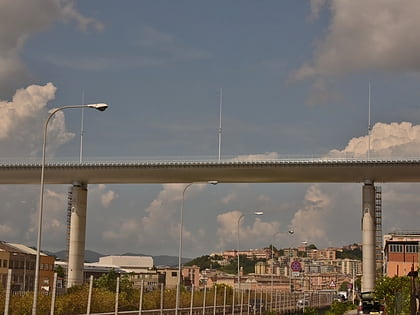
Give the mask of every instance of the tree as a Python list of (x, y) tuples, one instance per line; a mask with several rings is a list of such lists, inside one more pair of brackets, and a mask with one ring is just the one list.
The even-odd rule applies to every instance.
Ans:
[(202, 270), (210, 268), (212, 269), (216, 269), (220, 268), (220, 264), (215, 260), (221, 260), (219, 259), (214, 259), (208, 255), (203, 255), (205, 256), (198, 257), (183, 265), (187, 266), (191, 266), (195, 265), (197, 266)]
[(57, 276), (61, 278), (65, 278), (65, 272), (62, 266), (58, 265), (56, 269), (57, 275)]
[(401, 277), (395, 276), (391, 278), (389, 277), (384, 277), (379, 280), (376, 286), (375, 290), (375, 294), (378, 299), (384, 300), (385, 304), (387, 308), (387, 314), (410, 314), (410, 278), (405, 276)]
[(130, 277), (126, 274), (120, 275), (116, 273), (114, 269), (111, 270), (111, 271), (106, 274), (102, 275), (99, 279), (95, 280), (95, 287), (102, 288), (112, 292), (116, 291), (117, 278), (120, 276), (120, 282), (119, 286), (120, 292), (124, 292), (128, 294), (131, 294), (133, 290), (133, 282), (128, 278)]

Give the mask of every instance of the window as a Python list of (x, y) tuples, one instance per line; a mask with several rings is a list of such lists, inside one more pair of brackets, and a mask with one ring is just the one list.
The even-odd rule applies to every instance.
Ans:
[(406, 245), (406, 252), (409, 253), (417, 253), (418, 251), (418, 245)]
[(390, 244), (390, 252), (398, 253), (402, 253), (403, 251), (403, 245), (401, 244)]
[(177, 272), (175, 271), (172, 272), (172, 277), (176, 277), (177, 276)]
[(3, 267), (6, 268), (8, 267), (8, 260), (4, 259), (6, 260), (3, 260)]

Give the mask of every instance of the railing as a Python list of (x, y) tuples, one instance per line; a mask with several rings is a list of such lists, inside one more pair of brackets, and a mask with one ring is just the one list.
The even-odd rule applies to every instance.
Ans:
[[(131, 302), (129, 309), (122, 301), (127, 298), (127, 292), (120, 293), (117, 288), (115, 293), (107, 291), (105, 299), (103, 291), (92, 290), (93, 278), (91, 277), (89, 288), (85, 287), (76, 292), (73, 296), (69, 293), (55, 297), (55, 289), (51, 295), (40, 294), (41, 303), (37, 306), (43, 310), (39, 313), (60, 314), (127, 314), (160, 315), (210, 315), (261, 315), (267, 312), (279, 314), (295, 314), (307, 307), (318, 309), (325, 308), (333, 303), (334, 291), (319, 291), (289, 292), (273, 289), (270, 286), (244, 289), (239, 291), (227, 286), (220, 285), (202, 290), (195, 290), (193, 286), (191, 291), (183, 290), (180, 296), (180, 302), (178, 312), (174, 309), (175, 301), (175, 289), (165, 289), (161, 283), (160, 288), (143, 293), (143, 289), (133, 289), (130, 294), (137, 296)], [(0, 290), (0, 304), (4, 309), (4, 314), (27, 313), (26, 307), (30, 307), (32, 299), (32, 292), (13, 295), (9, 286), (4, 295)], [(69, 308), (76, 303), (78, 311)]]

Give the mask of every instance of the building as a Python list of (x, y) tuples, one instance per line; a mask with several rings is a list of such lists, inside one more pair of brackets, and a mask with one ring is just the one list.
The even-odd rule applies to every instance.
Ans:
[(178, 281), (178, 268), (176, 267), (158, 267), (157, 272), (158, 273), (162, 276), (162, 280), (165, 285), (165, 287), (169, 289), (172, 288), (176, 288)]
[(411, 270), (411, 269), (414, 264), (414, 270), (418, 270), (419, 266), (419, 254), (420, 232), (408, 231), (402, 231), (400, 232), (394, 232), (384, 235), (384, 274), (390, 277), (407, 275)]
[[(1, 284), (4, 288), (7, 283), (7, 278), (8, 270), (12, 269), (12, 278), (11, 282), (13, 291), (33, 291), (34, 286), (36, 259), (36, 250), (33, 249), (25, 245), (13, 243), (0, 242), (0, 278)], [(55, 257), (41, 253), (40, 258), (39, 289), (48, 292), (53, 287)]]
[(111, 266), (117, 266), (122, 272), (127, 273), (129, 278), (133, 283), (133, 287), (140, 288), (142, 283), (143, 283), (144, 288), (149, 289), (157, 288), (162, 281), (161, 277), (154, 268), (154, 264), (152, 256), (106, 256), (104, 257), (100, 257), (98, 265)]
[(198, 288), (200, 284), (200, 269), (198, 266), (194, 265), (192, 266), (183, 266), (182, 269), (182, 276), (184, 285), (189, 287), (193, 286), (196, 288)]
[(237, 257), (238, 252), (240, 256), (245, 256), (250, 259), (269, 259), (271, 256), (271, 250), (267, 248), (262, 248), (264, 249), (260, 249), (240, 250), (241, 251), (233, 250), (228, 250), (223, 252), (222, 254), (223, 258), (229, 260), (234, 258)]

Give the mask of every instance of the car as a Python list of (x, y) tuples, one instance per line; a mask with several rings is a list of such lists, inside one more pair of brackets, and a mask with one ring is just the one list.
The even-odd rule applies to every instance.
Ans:
[(306, 308), (310, 306), (309, 304), (309, 300), (307, 300), (299, 299), (296, 304), (296, 306), (299, 310), (300, 309)]
[(361, 315), (365, 314), (369, 314), (371, 315), (376, 314), (380, 315), (385, 314), (385, 308), (383, 304), (375, 298), (372, 292), (362, 292), (358, 308), (357, 314)]
[(264, 301), (259, 300), (261, 299), (257, 299), (255, 300), (251, 300), (249, 306), (249, 311), (250, 313), (259, 312), (263, 313), (265, 310), (264, 305)]

